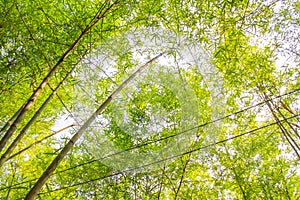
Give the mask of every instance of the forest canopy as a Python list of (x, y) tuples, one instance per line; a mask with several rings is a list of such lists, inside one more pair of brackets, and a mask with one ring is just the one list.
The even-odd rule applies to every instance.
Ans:
[(0, 199), (210, 199), (300, 199), (300, 187), (300, 77), (299, 71), (300, 0), (273, 1), (227, 0), (221, 1), (209, 0), (140, 0), (55, 0), (0, 0), (0, 17)]

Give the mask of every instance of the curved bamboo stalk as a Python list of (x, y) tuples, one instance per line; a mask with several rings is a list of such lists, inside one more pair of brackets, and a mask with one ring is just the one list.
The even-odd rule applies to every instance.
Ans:
[(33, 200), (34, 198), (45, 183), (54, 171), (56, 168), (74, 145), (78, 139), (82, 136), (84, 132), (91, 124), (96, 118), (106, 107), (120, 92), (123, 88), (127, 86), (132, 80), (142, 72), (142, 70), (146, 68), (149, 64), (153, 62), (160, 57), (166, 53), (160, 53), (138, 69), (129, 77), (110, 95), (98, 108), (81, 127), (74, 135), (64, 147), (61, 151), (48, 167), (30, 191), (25, 198), (27, 200)]

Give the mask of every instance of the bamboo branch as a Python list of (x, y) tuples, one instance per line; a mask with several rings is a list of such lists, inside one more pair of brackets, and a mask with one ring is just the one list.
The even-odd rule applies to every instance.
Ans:
[(176, 200), (178, 197), (179, 192), (183, 183), (184, 177), (184, 176), (186, 172), (187, 167), (191, 159), (191, 154), (186, 155), (188, 156), (187, 161), (185, 161), (182, 171), (182, 176), (181, 174), (180, 180), (178, 185), (177, 190), (175, 190), (174, 200)]
[[(277, 109), (278, 113), (282, 116), (280, 117), (284, 117), (282, 118), (286, 120), (285, 121), (298, 138), (300, 141), (300, 136), (297, 131), (294, 127), (294, 126), (298, 128), (300, 127), (295, 123), (291, 122), (290, 123), (279, 109)], [(296, 115), (294, 113), (291, 114)]]
[(19, 155), (32, 147), (38, 144), (51, 137), (65, 130), (74, 126), (74, 124), (70, 124), (72, 125), (69, 125), (57, 131), (55, 131), (49, 135), (31, 144), (18, 152), (12, 155), (8, 158), (7, 157), (7, 161), (18, 155)]

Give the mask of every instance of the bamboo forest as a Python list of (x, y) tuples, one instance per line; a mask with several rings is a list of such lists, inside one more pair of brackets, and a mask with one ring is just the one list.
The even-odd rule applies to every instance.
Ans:
[(300, 200), (300, 0), (90, 0), (0, 0), (0, 200), (35, 199), (48, 200), (61, 199), (83, 200), (88, 199), (145, 200), (160, 199), (207, 200), (264, 199)]

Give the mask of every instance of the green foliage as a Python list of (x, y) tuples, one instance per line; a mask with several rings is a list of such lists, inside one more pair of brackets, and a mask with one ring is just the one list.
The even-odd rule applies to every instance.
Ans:
[[(12, 152), (13, 156), (1, 166), (0, 199), (21, 199), (25, 197), (37, 180), (70, 139), (103, 101), (139, 67), (161, 52), (163, 44), (153, 45), (144, 43), (175, 38), (180, 41), (172, 46), (160, 61), (154, 62), (125, 87), (88, 129), (85, 134), (66, 156), (39, 192), (37, 199), (235, 199), (299, 199), (300, 186), (299, 158), (283, 133), (284, 129), (295, 141), (295, 148), (300, 153), (299, 130), (299, 108), (299, 91), (277, 98), (276, 96), (292, 90), (299, 90), (300, 85), (299, 72), (299, 1), (288, 0), (284, 2), (211, 0), (200, 1), (156, 0), (142, 1), (124, 0), (117, 3), (84, 35), (63, 61), (26, 115), (9, 141), (11, 143), (52, 92), (74, 66), (75, 70), (63, 83), (60, 89)], [(116, 1), (92, 0), (77, 1), (73, 0), (56, 1), (0, 0), (0, 124), (1, 128), (28, 99), (53, 67), (90, 24), (101, 7), (108, 8)], [(126, 155), (131, 152), (153, 156), (154, 163), (148, 163), (146, 158), (140, 161), (139, 166), (130, 165), (135, 162), (133, 155), (127, 162), (131, 168), (114, 169), (105, 159)], [(53, 134), (54, 126), (62, 116), (75, 124), (65, 132)], [(184, 55), (178, 50), (185, 45), (189, 46), (191, 52), (201, 46), (205, 53), (195, 52)], [(265, 103), (243, 110), (264, 100), (264, 93), (274, 100), (270, 101), (271, 109)], [(119, 152), (112, 152), (104, 148), (113, 144)], [(133, 41), (130, 37), (140, 32), (142, 36)], [(283, 122), (280, 129), (280, 122), (275, 123), (273, 113)], [(63, 124), (61, 128), (68, 126), (70, 122), (61, 120)], [(176, 147), (169, 147), (176, 140)], [(183, 145), (185, 152), (178, 151)], [(0, 156), (8, 149), (6, 145)], [(170, 152), (161, 150), (168, 147)], [(203, 57), (192, 57), (197, 54)]]

